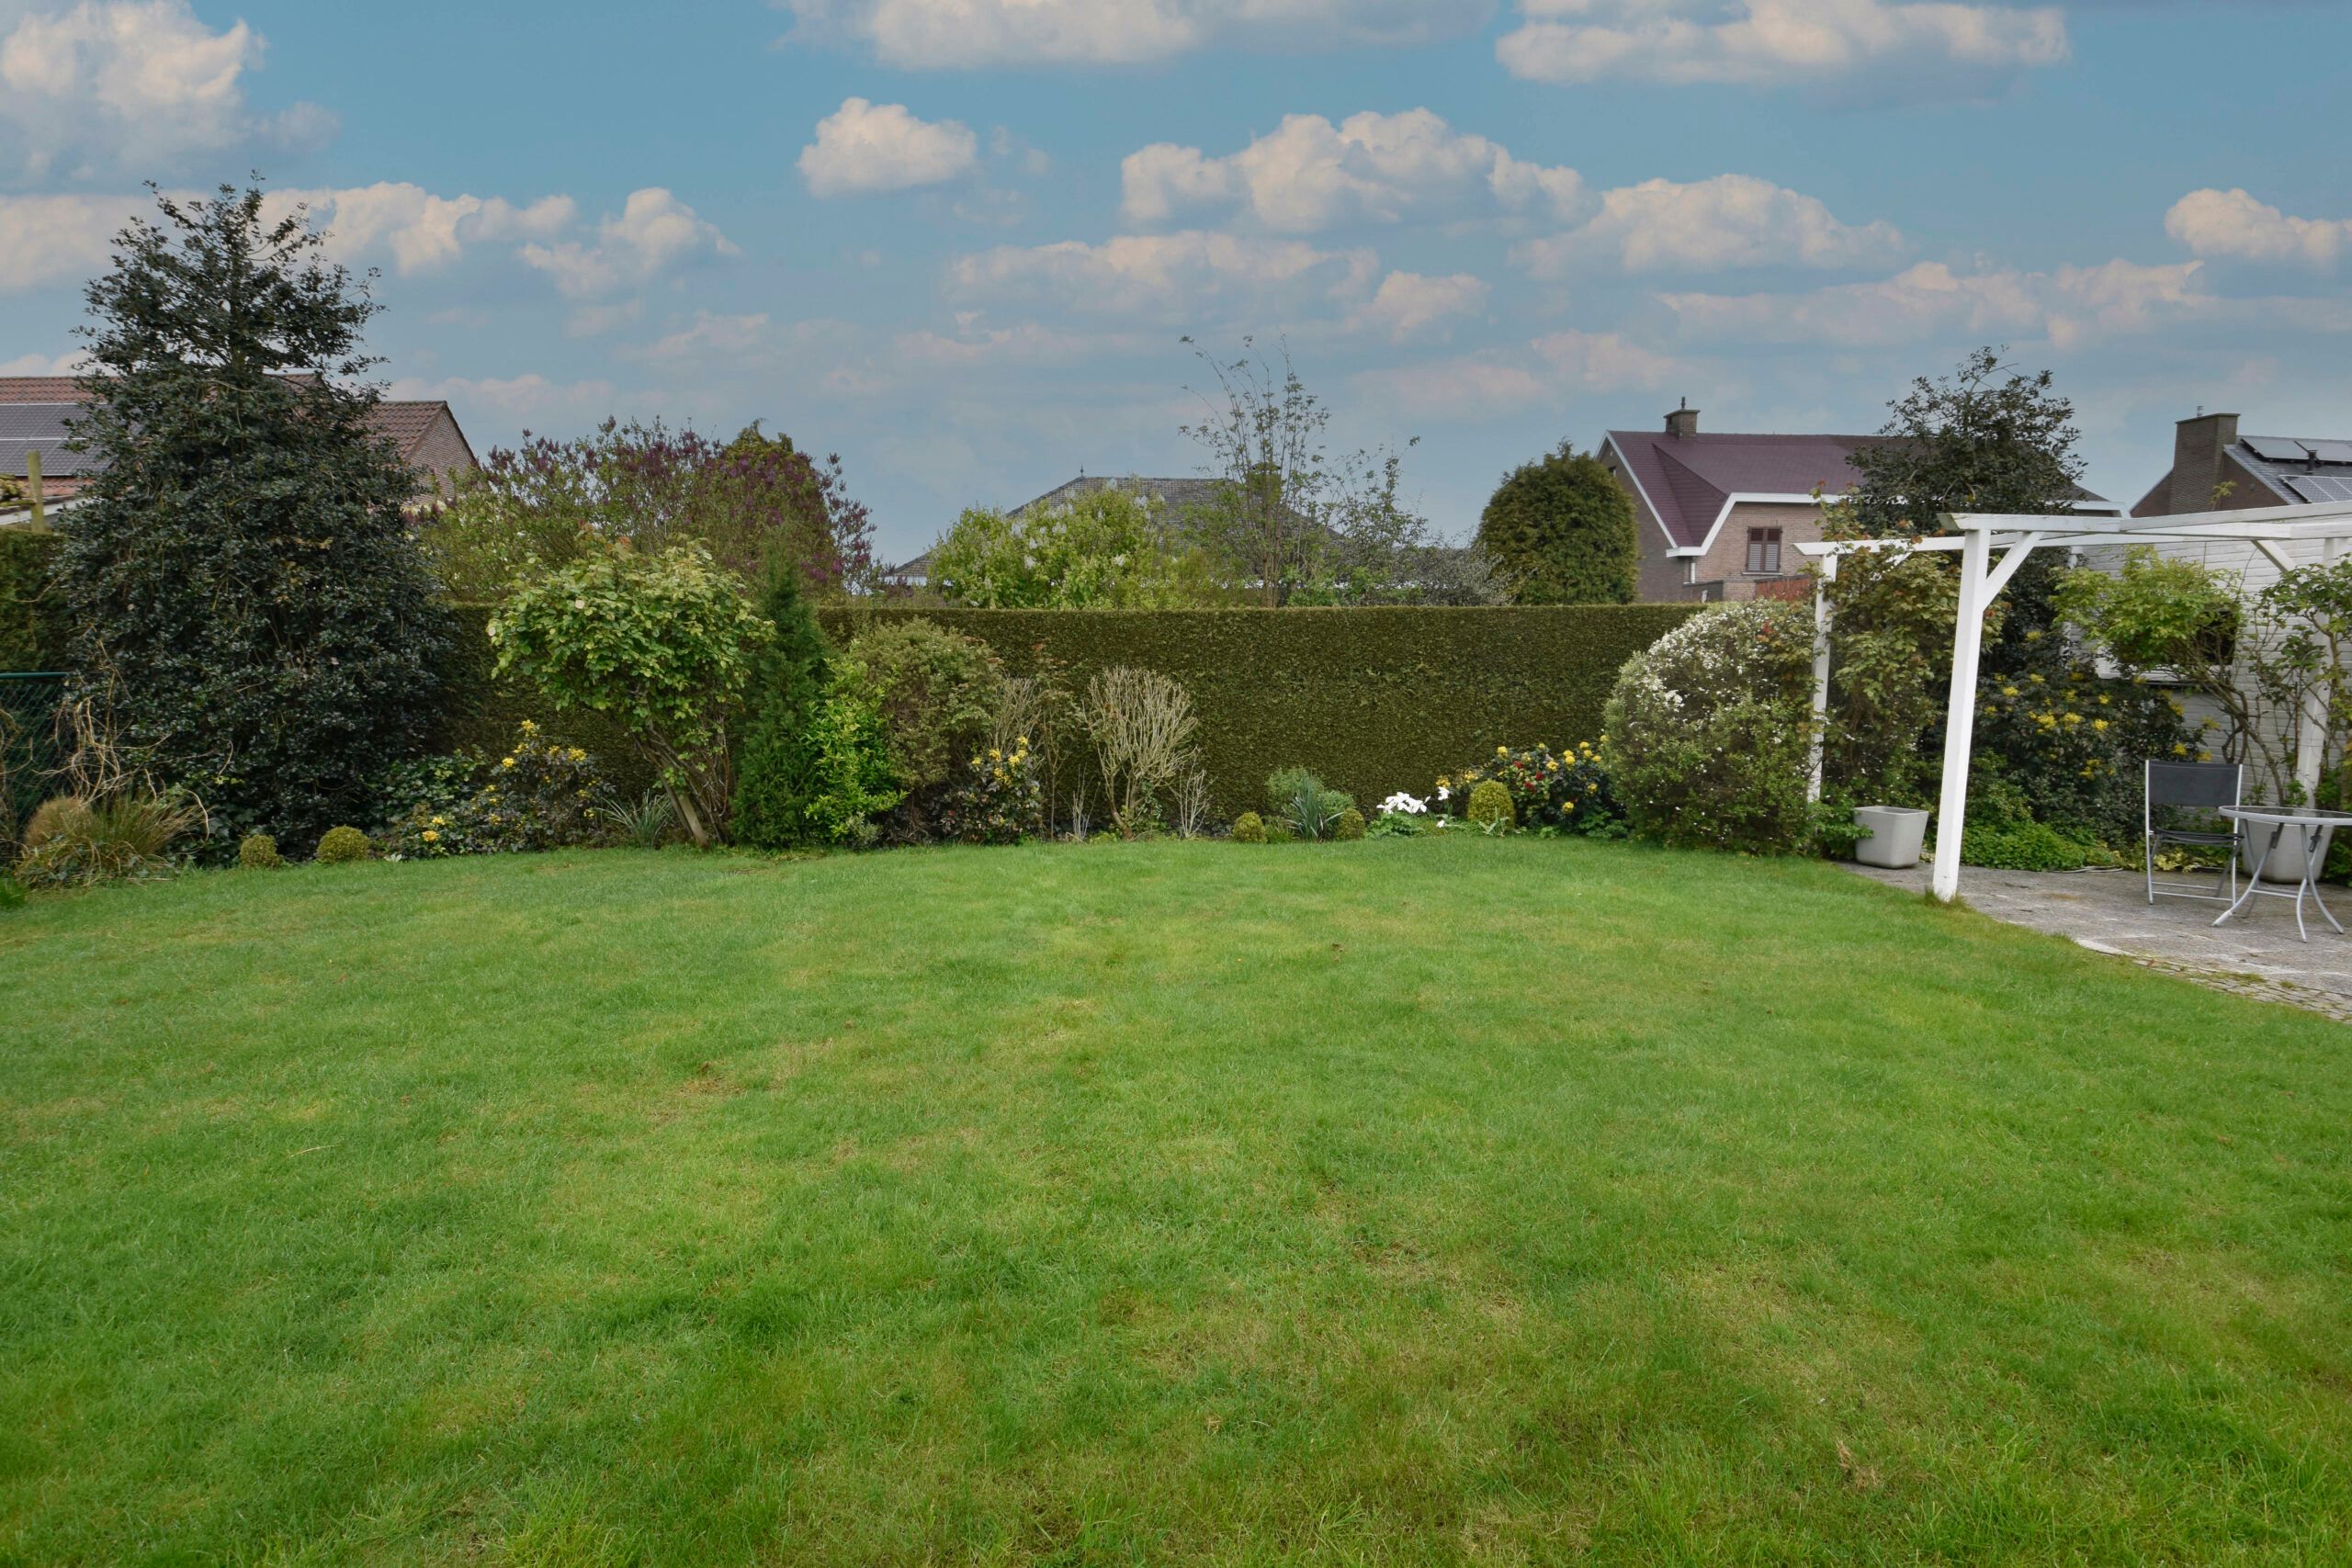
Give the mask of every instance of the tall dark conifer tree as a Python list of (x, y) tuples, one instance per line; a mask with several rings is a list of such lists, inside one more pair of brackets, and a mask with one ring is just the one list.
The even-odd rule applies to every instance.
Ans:
[(809, 730), (825, 694), (829, 646), (808, 604), (798, 566), (786, 558), (771, 565), (762, 609), (775, 627), (775, 639), (763, 650), (752, 697), (752, 714), (738, 760), (732, 829), (736, 841), (756, 848), (779, 851), (810, 841), (807, 806), (821, 787), (817, 773), (818, 756)]
[(451, 618), (402, 514), (420, 481), (368, 423), (379, 396), (360, 333), (377, 309), (365, 282), (325, 262), (301, 213), (267, 220), (260, 189), (223, 186), (213, 199), (158, 198), (154, 220), (136, 220), (118, 236), (110, 270), (87, 286), (88, 402), (74, 429), (78, 443), (106, 461), (85, 504), (64, 519), (60, 586), (77, 630), (77, 671), (85, 687), (107, 698), (119, 731), (204, 799), (222, 838), (260, 828), (299, 844), (364, 811), (366, 782), (386, 764), (413, 753), (435, 724)]

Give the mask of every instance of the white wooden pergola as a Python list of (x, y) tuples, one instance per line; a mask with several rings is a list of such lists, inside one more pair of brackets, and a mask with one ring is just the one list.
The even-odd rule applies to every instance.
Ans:
[[(1797, 545), (1797, 550), (1820, 563), (1814, 676), (1815, 734), (1811, 784), (1816, 800), (1822, 786), (1820, 722), (1826, 718), (1829, 698), (1831, 610), (1826, 590), (1843, 555), (1888, 549), (1959, 552), (1961, 570), (1932, 886), (1936, 897), (1949, 903), (1958, 893), (1984, 614), (2035, 548), (2223, 541), (2253, 547), (2285, 572), (2299, 565), (2289, 547), (2317, 541), (2324, 560), (2336, 560), (2352, 539), (2352, 502), (2188, 513), (2145, 519), (2054, 515), (1956, 514), (1946, 518), (1948, 535), (1914, 540), (1884, 539)], [(2308, 800), (2324, 767), (2325, 713), (2307, 710), (2299, 739), (2296, 775)]]

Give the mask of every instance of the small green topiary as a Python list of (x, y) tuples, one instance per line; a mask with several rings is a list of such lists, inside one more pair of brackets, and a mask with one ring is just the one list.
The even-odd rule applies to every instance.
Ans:
[(1470, 796), (1466, 809), (1467, 819), (1473, 824), (1489, 832), (1512, 825), (1514, 812), (1509, 791), (1499, 781), (1488, 780), (1478, 784)]
[(1366, 821), (1362, 812), (1354, 807), (1350, 807), (1340, 814), (1333, 824), (1331, 835), (1335, 840), (1351, 841), (1363, 840), (1366, 833)]
[(238, 853), (238, 864), (244, 869), (274, 869), (282, 866), (284, 863), (274, 837), (257, 832), (248, 836), (241, 842)]
[(351, 826), (338, 826), (330, 829), (321, 840), (314, 855), (316, 863), (323, 864), (345, 863), (367, 860), (371, 852), (370, 841), (362, 831)]
[(1268, 842), (1268, 831), (1263, 820), (1257, 812), (1244, 812), (1233, 824), (1232, 838), (1235, 842), (1241, 843), (1262, 844)]

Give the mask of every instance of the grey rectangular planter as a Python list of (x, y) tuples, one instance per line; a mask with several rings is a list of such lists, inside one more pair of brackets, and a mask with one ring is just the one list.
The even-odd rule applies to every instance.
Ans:
[(1897, 869), (1916, 866), (1919, 862), (1929, 814), (1927, 810), (1881, 806), (1856, 807), (1855, 820), (1865, 835), (1856, 846), (1855, 858), (1863, 864)]

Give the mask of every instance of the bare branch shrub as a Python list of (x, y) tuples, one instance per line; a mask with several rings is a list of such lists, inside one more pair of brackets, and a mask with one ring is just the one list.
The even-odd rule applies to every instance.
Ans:
[(1191, 756), (1190, 743), (1199, 725), (1188, 694), (1180, 682), (1159, 672), (1120, 666), (1091, 677), (1081, 711), (1082, 723), (1093, 743), (1101, 783), (1111, 820), (1123, 838), (1132, 838), (1159, 818), (1161, 796), (1176, 784)]
[(1211, 802), (1209, 779), (1204, 766), (1195, 751), (1174, 784), (1171, 808), (1171, 826), (1180, 838), (1189, 840), (1200, 837), (1206, 826)]

